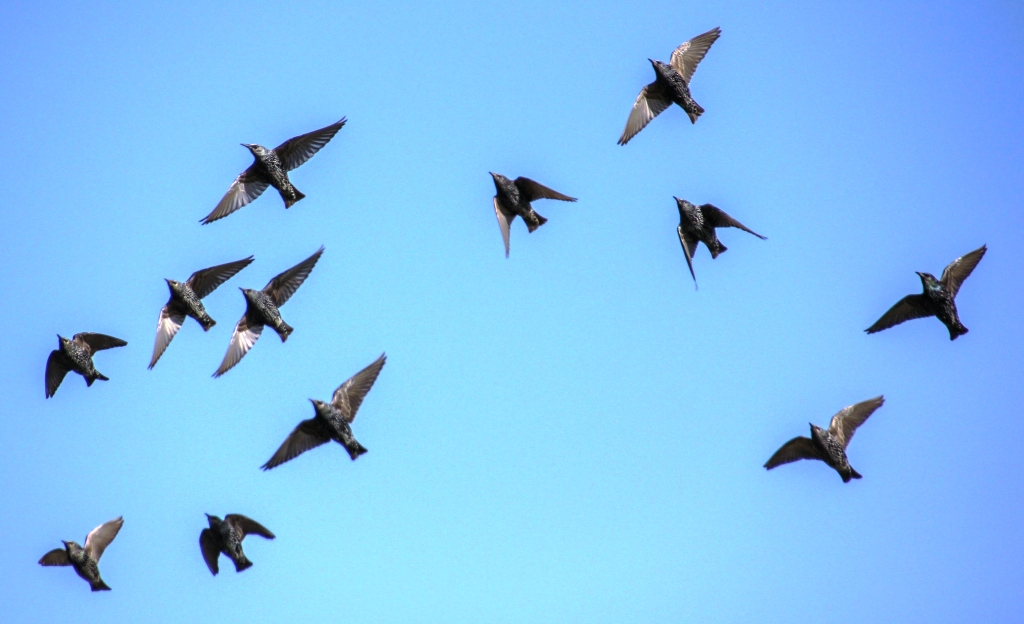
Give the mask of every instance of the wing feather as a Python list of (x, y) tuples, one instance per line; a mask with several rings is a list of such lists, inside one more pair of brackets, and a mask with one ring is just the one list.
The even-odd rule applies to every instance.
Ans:
[(354, 420), (357, 412), (363, 400), (372, 387), (386, 362), (386, 354), (382, 353), (375, 361), (353, 376), (337, 388), (332, 398), (332, 405), (344, 411), (346, 419), (350, 423)]
[(201, 299), (207, 296), (229, 279), (253, 262), (254, 257), (250, 256), (240, 260), (219, 265), (196, 271), (189, 278), (186, 283), (196, 296)]
[(185, 315), (176, 312), (171, 314), (166, 304), (162, 309), (160, 314), (152, 358), (148, 368), (152, 369), (168, 346), (173, 338), (180, 329), (185, 320)]
[(684, 254), (686, 261), (695, 285), (695, 290), (698, 289), (697, 282), (692, 264), (692, 259), (697, 247), (697, 239), (687, 239), (687, 238), (681, 225), (677, 227), (677, 232)]
[(533, 180), (525, 177), (519, 176), (513, 182), (519, 190), (522, 198), (529, 202), (539, 199), (553, 199), (571, 202), (576, 202), (577, 199), (560, 193)]
[(199, 542), (203, 558), (211, 573), (215, 576), (219, 573), (219, 561), (220, 549), (217, 541), (211, 529), (207, 528), (201, 531)]
[(280, 145), (274, 150), (286, 171), (290, 171), (302, 165), (328, 143), (346, 123), (346, 117), (326, 127), (292, 138)]
[(54, 549), (45, 554), (38, 562), (42, 566), (69, 566), (71, 563), (68, 557), (66, 550), (62, 548)]
[(272, 298), (278, 307), (283, 306), (307, 278), (317, 263), (324, 251), (324, 247), (322, 246), (313, 255), (273, 278), (262, 291)]
[(926, 297), (922, 294), (915, 294), (906, 296), (889, 309), (886, 313), (864, 332), (871, 334), (890, 328), (909, 320), (931, 316), (932, 312), (928, 310)]
[(79, 344), (87, 347), (94, 353), (99, 351), (117, 347), (127, 346), (127, 342), (121, 339), (107, 335), (97, 333), (83, 332), (74, 335), (73, 340)]
[(679, 72), (686, 82), (689, 83), (697, 66), (715, 41), (719, 38), (721, 31), (718, 26), (711, 30), (695, 37), (679, 46), (673, 52), (670, 59), (670, 65)]
[(880, 407), (884, 404), (884, 396), (880, 396), (846, 407), (833, 416), (829, 428), (829, 432), (842, 441), (844, 448), (848, 446), (856, 430)]
[(764, 465), (766, 469), (770, 470), (778, 466), (804, 459), (822, 459), (817, 449), (814, 445), (810, 438), (800, 436), (792, 439), (783, 445)]
[(656, 82), (649, 84), (642, 89), (635, 102), (623, 132), (618, 141), (618, 145), (625, 145), (653, 119), (671, 105), (671, 99)]
[(506, 258), (509, 258), (510, 244), (510, 224), (515, 218), (517, 214), (505, 210), (502, 206), (497, 196), (493, 198), (494, 208), (501, 232), (506, 252)]
[(270, 459), (261, 468), (265, 470), (269, 470), (288, 461), (309, 450), (328, 442), (331, 438), (330, 433), (322, 422), (316, 418), (312, 418), (301, 422), (292, 432)]
[(264, 329), (264, 325), (248, 325), (247, 316), (243, 316), (237, 324), (226, 353), (220, 366), (212, 377), (219, 377), (235, 366), (257, 341)]
[(199, 222), (204, 225), (220, 219), (236, 211), (242, 207), (250, 203), (261, 195), (269, 185), (269, 181), (259, 174), (254, 164), (239, 175), (234, 181), (213, 211)]
[(241, 514), (229, 514), (225, 516), (224, 521), (228, 523), (241, 533), (243, 537), (252, 534), (258, 535), (267, 539), (274, 539), (275, 535), (261, 524)]
[(720, 209), (711, 204), (705, 204), (700, 206), (701, 212), (706, 223), (714, 227), (731, 227), (740, 229), (753, 235), (763, 240), (767, 238), (759, 234), (748, 228), (738, 221)]
[(46, 398), (52, 397), (62, 382), (67, 373), (71, 370), (71, 363), (68, 357), (61, 350), (53, 350), (49, 356), (47, 362), (45, 376), (45, 394)]
[(983, 246), (951, 262), (944, 270), (940, 280), (953, 297), (955, 298), (963, 282), (973, 271), (987, 251), (987, 245)]
[(98, 562), (103, 554), (105, 550), (118, 534), (124, 522), (122, 517), (119, 517), (104, 523), (92, 530), (86, 538), (84, 548), (87, 554), (94, 560)]

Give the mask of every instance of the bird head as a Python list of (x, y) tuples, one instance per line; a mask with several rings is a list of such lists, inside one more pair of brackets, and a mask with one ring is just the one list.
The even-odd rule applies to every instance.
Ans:
[(239, 288), (242, 292), (244, 297), (248, 300), (252, 300), (257, 292), (252, 289), (243, 288)]
[(697, 207), (689, 201), (673, 196), (677, 204), (677, 207), (680, 213), (681, 214), (685, 213), (689, 213), (696, 209)]
[(217, 516), (213, 515), (207, 513), (206, 516), (208, 520), (208, 523), (211, 528), (216, 525), (221, 523), (221, 519)]
[(247, 144), (243, 143), (241, 145), (247, 148), (254, 156), (258, 156), (266, 153), (268, 151), (263, 146), (256, 144)]
[(75, 551), (82, 550), (82, 547), (77, 543), (73, 541), (62, 541), (67, 552), (70, 553)]
[(663, 62), (649, 58), (648, 60), (652, 65), (656, 71), (657, 71), (665, 67), (665, 65)]
[(510, 180), (503, 175), (491, 172), (489, 172), (494, 182), (496, 187), (503, 185), (509, 184)]
[(313, 405), (316, 411), (318, 412), (323, 409), (327, 407), (327, 403), (316, 399), (308, 399)]
[(921, 272), (917, 272), (917, 274), (921, 280), (923, 286), (927, 289), (934, 289), (939, 287), (940, 285), (939, 281), (932, 275), (928, 273)]
[(68, 340), (58, 334), (57, 333), (58, 341), (58, 346), (61, 347), (67, 342), (69, 342)]
[(813, 438), (820, 438), (823, 430), (818, 426), (812, 423), (809, 424)]
[(165, 278), (165, 282), (166, 282), (171, 292), (175, 292), (178, 288), (180, 286), (180, 282), (170, 279)]

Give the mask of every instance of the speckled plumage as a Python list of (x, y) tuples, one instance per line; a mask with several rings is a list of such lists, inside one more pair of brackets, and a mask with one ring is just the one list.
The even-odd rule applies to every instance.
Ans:
[(246, 312), (237, 324), (222, 363), (213, 376), (218, 377), (234, 367), (253, 346), (261, 334), (264, 327), (268, 325), (276, 331), (284, 343), (293, 330), (282, 318), (279, 309), (294, 293), (310, 274), (325, 249), (321, 246), (313, 255), (291, 268), (274, 277), (262, 290), (240, 288), (246, 301)]
[(382, 354), (379, 358), (337, 388), (330, 403), (311, 399), (315, 412), (315, 416), (300, 423), (282, 444), (272, 457), (261, 467), (265, 470), (269, 470), (294, 458), (306, 451), (333, 440), (344, 447), (353, 461), (368, 451), (354, 437), (350, 427), (363, 400), (375, 382), (386, 361), (386, 355)]
[(330, 141), (345, 124), (347, 119), (343, 118), (337, 122), (326, 127), (292, 138), (272, 150), (257, 144), (241, 144), (252, 152), (254, 163), (238, 176), (222, 199), (210, 214), (200, 221), (203, 225), (225, 217), (259, 197), (269, 185), (277, 189), (287, 209), (306, 196), (292, 184), (287, 173), (303, 164)]
[(208, 520), (209, 528), (202, 530), (200, 534), (200, 546), (203, 557), (211, 573), (215, 576), (219, 573), (219, 556), (222, 552), (233, 562), (237, 573), (247, 569), (253, 565), (243, 551), (242, 542), (247, 535), (254, 534), (269, 539), (275, 539), (275, 535), (259, 523), (245, 516), (238, 514), (227, 514), (223, 520), (217, 516), (206, 514)]
[(152, 369), (181, 327), (186, 317), (194, 318), (206, 332), (216, 324), (207, 312), (201, 301), (205, 297), (252, 262), (253, 256), (241, 260), (211, 267), (194, 272), (186, 282), (165, 279), (170, 291), (170, 297), (160, 313), (153, 354), (148, 368)]
[(720, 209), (711, 204), (706, 204), (698, 206), (688, 201), (675, 197), (680, 218), (677, 233), (684, 252), (685, 257), (696, 287), (696, 280), (692, 262), (699, 241), (706, 245), (714, 259), (727, 249), (717, 237), (716, 228), (725, 227), (734, 227), (747, 232), (765, 241), (765, 237), (751, 230)]
[(693, 124), (705, 111), (691, 96), (689, 84), (697, 66), (722, 32), (717, 27), (680, 45), (673, 53), (668, 64), (648, 58), (655, 72), (655, 81), (645, 86), (637, 97), (618, 144), (625, 145), (654, 118), (674, 103), (681, 107), (687, 114)]
[(846, 450), (857, 428), (875, 411), (884, 404), (884, 397), (880, 396), (847, 407), (834, 415), (827, 430), (810, 423), (811, 437), (795, 437), (785, 444), (763, 465), (768, 471), (780, 465), (804, 459), (821, 460), (838, 472), (844, 482), (863, 477), (850, 465), (846, 454)]
[(548, 221), (533, 209), (531, 202), (540, 199), (553, 199), (575, 203), (577, 199), (557, 192), (528, 178), (522, 177), (511, 180), (503, 175), (490, 172), (497, 192), (492, 201), (502, 235), (507, 258), (509, 256), (510, 242), (510, 226), (516, 216), (522, 217), (531, 233)]
[(92, 358), (96, 351), (128, 345), (126, 341), (103, 334), (84, 332), (76, 334), (70, 340), (58, 335), (58, 349), (52, 351), (47, 361), (45, 376), (45, 398), (52, 397), (68, 372), (75, 372), (83, 376), (89, 387), (96, 380), (110, 380), (95, 368)]
[(875, 333), (913, 319), (935, 316), (947, 327), (951, 341), (969, 331), (960, 321), (955, 299), (963, 282), (973, 271), (987, 251), (987, 246), (983, 246), (951, 262), (944, 270), (940, 280), (928, 273), (918, 272), (923, 288), (923, 294), (906, 296), (891, 308), (875, 323), (864, 331), (869, 334)]
[(89, 583), (92, 591), (108, 591), (112, 589), (102, 580), (98, 566), (99, 561), (106, 548), (114, 539), (123, 525), (123, 519), (119, 517), (99, 526), (89, 533), (86, 539), (84, 547), (73, 541), (63, 541), (64, 548), (51, 550), (40, 559), (38, 563), (43, 566), (72, 566), (77, 574)]

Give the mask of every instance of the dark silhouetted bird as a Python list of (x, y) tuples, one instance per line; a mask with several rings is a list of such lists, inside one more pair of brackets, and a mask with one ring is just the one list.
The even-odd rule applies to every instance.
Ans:
[(322, 245), (312, 256), (273, 278), (262, 290), (241, 289), (247, 303), (246, 312), (237, 324), (223, 361), (212, 377), (218, 377), (234, 367), (252, 347), (258, 339), (266, 324), (271, 326), (278, 334), (283, 343), (294, 329), (283, 321), (278, 308), (284, 305), (310, 274), (325, 249)]
[(680, 217), (680, 221), (677, 231), (691, 275), (697, 284), (692, 264), (692, 260), (697, 248), (697, 243), (702, 242), (706, 245), (713, 259), (728, 249), (718, 239), (715, 229), (722, 227), (734, 227), (747, 232), (765, 241), (765, 237), (751, 230), (720, 209), (711, 204), (697, 206), (686, 200), (675, 198)]
[(681, 106), (694, 124), (704, 110), (691, 96), (689, 84), (697, 66), (720, 35), (721, 31), (717, 27), (682, 44), (672, 53), (669, 64), (650, 59), (656, 76), (655, 81), (644, 87), (636, 100), (618, 144), (624, 145), (647, 125), (650, 121), (674, 103)]
[(311, 449), (333, 440), (344, 446), (353, 461), (368, 451), (354, 437), (350, 427), (364, 398), (373, 385), (386, 361), (386, 355), (382, 354), (378, 359), (349, 379), (337, 388), (330, 403), (311, 399), (315, 412), (315, 417), (303, 421), (296, 427), (271, 458), (262, 466), (262, 470), (268, 470), (286, 462)]
[(123, 524), (122, 516), (98, 526), (89, 533), (86, 539), (84, 548), (74, 541), (63, 541), (65, 547), (52, 550), (44, 555), (38, 563), (43, 566), (72, 566), (77, 574), (89, 583), (92, 591), (107, 591), (111, 589), (101, 578), (98, 566), (99, 561), (104, 551), (117, 535)]
[(947, 327), (951, 341), (969, 331), (961, 322), (958, 315), (955, 299), (963, 282), (972, 272), (986, 252), (988, 247), (983, 246), (951, 262), (944, 270), (940, 280), (927, 273), (917, 272), (923, 286), (923, 294), (906, 296), (891, 308), (877, 321), (865, 331), (870, 334), (884, 330), (909, 320), (931, 316), (935, 316)]
[(287, 208), (305, 197), (291, 182), (287, 173), (303, 164), (329, 142), (346, 123), (347, 119), (343, 118), (337, 122), (324, 128), (292, 138), (271, 150), (256, 144), (241, 144), (253, 154), (255, 162), (237, 177), (223, 198), (211, 213), (201, 220), (202, 224), (210, 223), (228, 215), (256, 199), (269, 185), (278, 190)]
[(186, 282), (165, 279), (170, 291), (170, 298), (161, 311), (152, 358), (148, 368), (152, 369), (184, 322), (186, 316), (194, 318), (206, 332), (217, 323), (206, 312), (201, 300), (252, 262), (253, 256), (244, 259), (216, 266), (194, 272)]
[(811, 437), (796, 437), (784, 444), (763, 466), (769, 470), (781, 465), (804, 459), (821, 460), (837, 471), (845, 483), (862, 477), (849, 463), (846, 453), (846, 449), (858, 427), (864, 423), (868, 417), (884, 404), (884, 396), (880, 396), (846, 407), (834, 415), (827, 430), (810, 423)]
[(222, 521), (218, 516), (206, 514), (210, 528), (202, 530), (200, 536), (200, 546), (203, 557), (209, 569), (213, 575), (217, 575), (219, 571), (218, 557), (222, 552), (231, 559), (235, 566), (236, 572), (240, 572), (254, 565), (246, 556), (242, 548), (242, 541), (247, 535), (254, 534), (269, 539), (274, 539), (275, 535), (259, 523), (245, 516), (238, 514), (227, 514)]
[(532, 201), (539, 199), (553, 199), (575, 203), (577, 199), (557, 192), (528, 178), (518, 177), (513, 181), (502, 175), (491, 172), (497, 193), (493, 200), (495, 212), (501, 230), (507, 258), (509, 254), (510, 225), (517, 215), (522, 217), (531, 233), (548, 220), (535, 212), (531, 205)]
[(46, 398), (52, 397), (69, 371), (73, 371), (83, 376), (88, 386), (92, 385), (95, 380), (110, 380), (97, 371), (92, 360), (93, 354), (98, 351), (127, 345), (126, 341), (103, 334), (86, 332), (75, 334), (71, 340), (62, 337), (58, 334), (59, 348), (52, 351), (47, 361), (45, 379), (45, 392)]

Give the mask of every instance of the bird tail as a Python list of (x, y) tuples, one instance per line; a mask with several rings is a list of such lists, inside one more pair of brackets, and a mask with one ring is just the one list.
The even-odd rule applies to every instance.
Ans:
[(954, 340), (960, 336), (965, 334), (969, 332), (967, 328), (961, 324), (949, 327), (950, 341)]
[(849, 482), (852, 479), (861, 479), (863, 476), (851, 467), (848, 473), (841, 474), (844, 482), (845, 483)]
[(293, 198), (285, 198), (285, 205), (286, 209), (290, 207), (299, 201), (305, 198), (304, 194), (296, 188), (293, 187), (294, 194)]
[(353, 461), (363, 454), (367, 453), (369, 451), (364, 447), (357, 441), (353, 440), (351, 444), (346, 445), (345, 447), (350, 456)]
[(695, 110), (692, 112), (688, 110), (686, 112), (691, 121), (692, 124), (695, 124), (697, 120), (705, 111), (701, 106), (694, 101), (691, 100)]
[(211, 317), (207, 316), (204, 318), (198, 319), (204, 331), (208, 331), (217, 324)]
[(240, 572), (245, 570), (253, 566), (253, 564), (248, 558), (243, 555), (241, 559), (234, 561), (236, 572)]
[(97, 371), (96, 372), (95, 376), (87, 377), (86, 382), (88, 387), (92, 387), (91, 386), (95, 380), (102, 380), (106, 381), (110, 379)]
[(294, 330), (294, 329), (282, 320), (279, 327), (275, 328), (282, 342), (285, 342), (290, 335)]
[(92, 592), (101, 591), (109, 591), (112, 589), (101, 579), (99, 579), (90, 583), (91, 589)]
[(536, 224), (529, 221), (527, 221), (528, 232), (532, 233), (534, 231), (542, 225), (544, 225), (548, 220), (544, 217), (540, 215), (535, 213), (537, 220)]
[(713, 259), (715, 259), (723, 252), (727, 251), (727, 247), (719, 242), (717, 246), (713, 249), (709, 248)]

